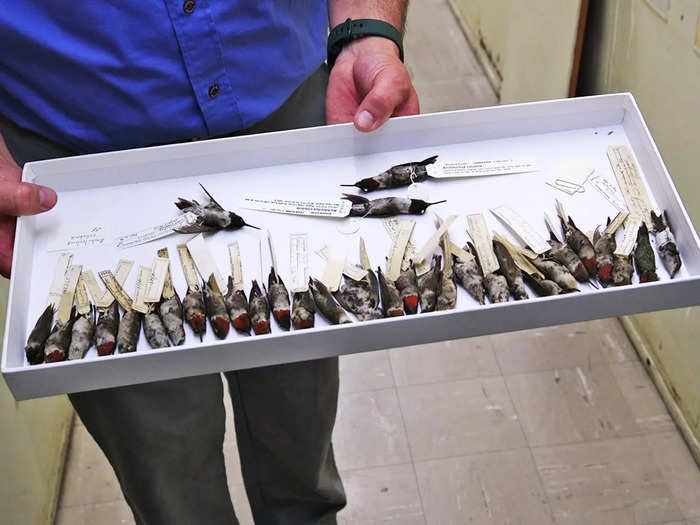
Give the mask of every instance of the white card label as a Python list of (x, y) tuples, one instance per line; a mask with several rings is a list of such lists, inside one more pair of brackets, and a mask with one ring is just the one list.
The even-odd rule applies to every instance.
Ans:
[[(120, 287), (124, 285), (132, 267), (133, 267), (133, 261), (127, 260), (120, 260), (117, 265), (114, 274), (110, 273)], [(98, 304), (105, 308), (111, 306), (115, 298), (108, 288), (104, 293), (102, 298)], [(98, 272), (101, 277), (103, 272)]]
[(203, 278), (208, 280), (209, 276), (213, 274), (220, 289), (227, 289), (226, 284), (205, 242), (202, 233), (195, 237), (186, 243), (188, 249), (200, 274)]
[(280, 197), (256, 193), (250, 193), (243, 196), (244, 206), (249, 209), (278, 213), (298, 215), (329, 217), (348, 217), (352, 204), (347, 199), (300, 199)]
[(113, 299), (109, 303), (110, 306), (115, 299), (125, 311), (131, 310), (132, 305), (132, 301), (128, 294), (123, 290), (122, 285), (111, 271), (106, 270), (104, 271), (100, 271), (98, 274), (109, 291), (110, 295)]
[(402, 220), (398, 223), (396, 232), (386, 265), (386, 275), (389, 280), (394, 281), (398, 278), (401, 272), (406, 248), (410, 239), (415, 224), (415, 220)]
[(367, 251), (364, 239), (360, 237), (359, 249), (360, 255), (360, 263), (361, 267), (365, 270), (371, 270), (371, 263)]
[(464, 262), (469, 262), (474, 260), (474, 256), (470, 253), (466, 251), (462, 248), (458, 246), (454, 243), (450, 241), (449, 246), (450, 244), (450, 250), (451, 254), (455, 255), (456, 257)]
[(84, 315), (90, 312), (90, 302), (87, 289), (84, 280), (84, 271), (79, 277), (75, 292), (76, 299), (77, 309), (78, 314)]
[(629, 214), (626, 210), (622, 212), (619, 212), (616, 216), (604, 230), (606, 234), (614, 234), (623, 224), (627, 218)]
[(346, 256), (339, 251), (338, 248), (333, 248), (328, 254), (326, 269), (321, 280), (332, 293), (339, 289), (341, 279), (346, 260)]
[(626, 146), (610, 146), (608, 149), (608, 157), (619, 186), (631, 215), (636, 215), (642, 218), (647, 225), (650, 226), (650, 214), (653, 208), (646, 189), (635, 160), (630, 149)]
[(627, 256), (632, 253), (636, 243), (638, 232), (642, 222), (640, 217), (634, 216), (630, 216), (627, 221), (622, 242), (617, 244), (617, 248), (614, 253)]
[(553, 234), (558, 242), (563, 243), (564, 241), (561, 236), (559, 228), (555, 224), (549, 215), (545, 212), (544, 214), (545, 222), (548, 227), (549, 231)]
[[(414, 261), (415, 271), (418, 276), (422, 275), (430, 271), (431, 267), (426, 261), (416, 262), (417, 250), (410, 238), (406, 245), (404, 256), (401, 265), (401, 270), (404, 271), (408, 269), (411, 261)], [(393, 218), (387, 218), (382, 221), (388, 234), (392, 241), (394, 241), (398, 232), (401, 219)]]
[(493, 160), (488, 160), (457, 162), (436, 163), (425, 167), (429, 176), (435, 178), (452, 178), (488, 176), (525, 173), (537, 171), (535, 163), (529, 160), (517, 159), (497, 159)]
[(55, 270), (54, 276), (50, 288), (48, 300), (48, 304), (52, 304), (55, 309), (57, 309), (60, 302), (63, 291), (65, 280), (65, 276), (68, 268), (73, 257), (71, 253), (66, 252), (59, 255)]
[(442, 237), (448, 230), (452, 223), (456, 220), (457, 216), (450, 216), (434, 233), (421, 249), (416, 257), (416, 261), (423, 261), (431, 255), (439, 244)]
[(71, 265), (68, 269), (65, 275), (63, 290), (59, 304), (57, 317), (59, 322), (65, 323), (69, 320), (75, 296), (75, 292), (82, 270), (82, 266), (78, 265)]
[(624, 199), (616, 186), (607, 179), (600, 175), (596, 175), (589, 180), (595, 189), (614, 207), (619, 211), (625, 211), (627, 208)]
[(60, 234), (50, 239), (47, 248), (48, 252), (68, 249), (71, 250), (89, 248), (97, 248), (105, 246), (111, 241), (111, 237), (107, 227), (97, 225), (88, 228), (84, 228), (65, 234)]
[(480, 214), (473, 214), (467, 216), (470, 234), (472, 238), (482, 270), (484, 275), (494, 272), (500, 268), (498, 261), (493, 250), (492, 243), (488, 228), (484, 217)]
[(147, 283), (144, 301), (150, 303), (159, 302), (161, 299), (166, 279), (169, 269), (169, 259), (160, 257), (154, 258), (150, 277)]
[(81, 277), (83, 282), (86, 286), (94, 303), (98, 307), (102, 306), (101, 302), (105, 292), (101, 288), (97, 282), (92, 270), (84, 270)]
[(234, 290), (243, 290), (243, 277), (242, 266), (239, 243), (235, 241), (228, 245), (229, 255), (231, 267), (231, 273)]
[(291, 285), (292, 293), (303, 292), (308, 290), (309, 273), (308, 270), (308, 235), (304, 233), (300, 234), (290, 234), (290, 255), (291, 277)]
[[(168, 263), (168, 269), (166, 275), (162, 292), (162, 296), (166, 299), (170, 299), (175, 295), (175, 291), (172, 280), (172, 275), (170, 267)], [(169, 260), (169, 253), (167, 248), (162, 248), (157, 251), (158, 258), (159, 257)]]
[(198, 293), (201, 289), (194, 262), (187, 246), (183, 244), (177, 246), (178, 252), (185, 277), (189, 289)]
[(182, 215), (176, 217), (162, 224), (157, 225), (141, 230), (137, 232), (117, 237), (115, 241), (115, 246), (119, 248), (127, 248), (135, 246), (159, 239), (174, 233), (174, 229), (195, 224), (197, 216), (191, 212), (187, 212)]
[(536, 253), (541, 254), (548, 251), (552, 248), (545, 239), (515, 211), (506, 206), (500, 206), (491, 210), (491, 212), (504, 222), (513, 232), (522, 243), (526, 245)]
[(144, 314), (148, 313), (148, 306), (145, 301), (150, 279), (151, 279), (152, 271), (149, 267), (140, 266), (137, 276), (134, 298), (132, 305), (132, 309)]
[[(368, 271), (351, 263), (345, 257), (345, 264), (344, 262), (342, 273), (352, 279), (357, 280), (361, 280), (367, 275)], [(331, 249), (327, 245), (323, 245), (316, 253), (328, 262), (330, 259), (330, 255)]]

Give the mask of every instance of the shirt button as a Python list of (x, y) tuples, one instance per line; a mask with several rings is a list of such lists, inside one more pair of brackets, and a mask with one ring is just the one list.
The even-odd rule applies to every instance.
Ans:
[(186, 0), (183, 4), (183, 11), (187, 14), (191, 14), (194, 10), (196, 5), (194, 0)]
[(213, 99), (214, 98), (219, 94), (219, 88), (218, 84), (214, 84), (210, 86), (208, 91), (209, 97)]

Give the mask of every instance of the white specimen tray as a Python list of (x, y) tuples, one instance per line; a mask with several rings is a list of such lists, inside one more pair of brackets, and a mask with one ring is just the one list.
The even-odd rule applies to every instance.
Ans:
[[(23, 179), (52, 187), (59, 193), (58, 205), (49, 213), (18, 219), (1, 370), (16, 400), (332, 356), (698, 304), (700, 295), (700, 249), (699, 240), (631, 94), (609, 95), (485, 108), (393, 119), (377, 132), (362, 135), (349, 124), (108, 153), (32, 163), (25, 165)], [(359, 236), (364, 237), (373, 266), (384, 265), (391, 243), (380, 219), (362, 218), (357, 234), (342, 234), (340, 225), (350, 220), (291, 216), (243, 209), (240, 197), (247, 191), (294, 197), (339, 197), (343, 189), (338, 186), (380, 173), (392, 165), (439, 155), (441, 161), (516, 159), (532, 159), (540, 169), (535, 173), (425, 182), (420, 190), (428, 200), (448, 199), (418, 218), (412, 239), (420, 247), (434, 231), (434, 214), (460, 216), (449, 229), (452, 241), (461, 246), (466, 241), (466, 214), (483, 213), (490, 228), (514, 239), (488, 209), (508, 204), (547, 238), (543, 212), (555, 217), (555, 198), (560, 199), (585, 233), (617, 212), (592, 186), (572, 197), (545, 184), (561, 163), (580, 157), (598, 174), (616, 184), (605, 150), (612, 145), (631, 146), (656, 207), (667, 211), (684, 264), (678, 276), (671, 280), (658, 259), (660, 282), (626, 287), (598, 289), (582, 284), (582, 293), (545, 298), (480, 306), (460, 288), (456, 310), (329, 327), (317, 313), (315, 329), (284, 332), (272, 322), (272, 333), (264, 336), (243, 336), (231, 329), (227, 340), (216, 340), (209, 326), (203, 343), (186, 326), (187, 340), (181, 347), (151, 350), (142, 333), (136, 353), (98, 357), (94, 348), (81, 360), (28, 366), (23, 349), (28, 335), (45, 306), (59, 251), (46, 251), (49, 240), (99, 225), (114, 235), (131, 233), (166, 221), (179, 213), (173, 204), (177, 197), (206, 201), (197, 183), (202, 183), (224, 207), (238, 212), (250, 223), (270, 230), (276, 248), (280, 274), (290, 286), (289, 233), (309, 233), (311, 275), (321, 276), (326, 263), (313, 252), (324, 243), (346, 248), (351, 262), (358, 262)], [(129, 249), (109, 247), (73, 250), (73, 263), (96, 272), (113, 268), (120, 258), (136, 261), (124, 289), (133, 294), (138, 265), (150, 266), (158, 248), (168, 246), (175, 285), (182, 298), (187, 288), (175, 246), (192, 237), (178, 234)], [(236, 239), (241, 247), (246, 293), (253, 278), (266, 282), (270, 261), (266, 246), (259, 258), (260, 232), (248, 229), (207, 236), (206, 241), (224, 277), (230, 273), (227, 245)], [(369, 198), (407, 194), (407, 188), (366, 194)]]

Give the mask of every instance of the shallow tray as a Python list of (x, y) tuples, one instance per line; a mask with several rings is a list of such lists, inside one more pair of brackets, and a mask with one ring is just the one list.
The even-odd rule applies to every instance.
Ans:
[[(393, 119), (376, 133), (360, 134), (349, 124), (76, 157), (26, 164), (22, 178), (56, 188), (60, 203), (49, 213), (18, 219), (1, 370), (16, 399), (22, 399), (117, 386), (516, 330), (697, 304), (700, 290), (700, 243), (631, 94), (617, 94), (495, 107)], [(555, 217), (554, 199), (558, 197), (583, 231), (589, 231), (617, 211), (593, 188), (571, 197), (544, 184), (559, 163), (578, 156), (611, 181), (615, 181), (606, 154), (607, 146), (624, 144), (632, 147), (655, 206), (667, 210), (683, 260), (683, 269), (672, 281), (657, 260), (661, 282), (600, 290), (582, 284), (582, 293), (480, 306), (460, 288), (457, 310), (330, 327), (317, 315), (315, 329), (285, 332), (274, 325), (270, 335), (246, 337), (232, 331), (225, 341), (216, 340), (210, 329), (201, 343), (186, 326), (187, 340), (184, 346), (151, 351), (142, 334), (137, 353), (97, 357), (94, 347), (83, 360), (28, 366), (24, 353), (25, 339), (44, 306), (59, 252), (47, 252), (48, 241), (80, 227), (101, 226), (116, 234), (130, 233), (170, 219), (178, 213), (172, 203), (178, 197), (202, 199), (200, 182), (227, 208), (237, 211), (250, 223), (271, 230), (282, 276), (289, 284), (289, 233), (308, 232), (312, 251), (327, 243), (347, 247), (350, 260), (357, 263), (359, 235), (365, 239), (373, 266), (383, 265), (391, 243), (379, 219), (364, 218), (356, 235), (343, 235), (339, 226), (344, 219), (320, 219), (244, 210), (241, 198), (246, 191), (298, 197), (338, 197), (342, 190), (338, 185), (376, 174), (392, 165), (439, 154), (442, 161), (524, 158), (535, 160), (539, 170), (535, 173), (432, 182), (423, 185), (429, 200), (448, 199), (418, 219), (413, 238), (420, 247), (435, 229), (433, 211), (444, 217), (456, 213), (459, 217), (450, 229), (451, 239), (461, 246), (466, 239), (466, 214), (483, 213), (491, 229), (513, 238), (488, 209), (507, 204), (545, 235), (543, 210)], [(112, 268), (120, 257), (136, 261), (124, 289), (133, 292), (138, 265), (150, 266), (157, 248), (169, 247), (176, 289), (183, 297), (186, 287), (175, 246), (191, 236), (175, 235), (126, 250), (110, 247), (75, 250), (73, 262), (95, 272)], [(213, 234), (206, 241), (223, 275), (229, 274), (227, 244), (237, 239), (242, 250), (246, 293), (253, 278), (266, 282), (270, 262), (265, 248), (259, 258), (260, 232), (248, 230)], [(311, 275), (321, 276), (325, 262), (310, 252)], [(369, 197), (387, 196), (390, 192), (374, 192)], [(406, 188), (392, 193), (406, 195)]]

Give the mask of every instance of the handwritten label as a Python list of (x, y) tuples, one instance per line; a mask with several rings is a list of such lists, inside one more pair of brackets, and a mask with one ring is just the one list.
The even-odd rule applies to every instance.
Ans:
[(184, 214), (174, 218), (162, 224), (157, 225), (141, 230), (137, 232), (117, 237), (115, 241), (115, 246), (119, 248), (127, 248), (150, 242), (154, 240), (159, 239), (174, 233), (174, 229), (178, 229), (196, 223), (197, 216), (189, 211)]
[(243, 196), (244, 206), (250, 209), (278, 213), (298, 215), (329, 217), (348, 217), (352, 204), (347, 199), (300, 199), (280, 197), (256, 193), (250, 193)]
[(617, 248), (614, 253), (626, 256), (632, 253), (636, 243), (638, 232), (642, 222), (641, 218), (637, 216), (629, 216), (625, 226), (624, 234), (622, 242), (617, 244)]
[(130, 311), (132, 307), (132, 301), (128, 294), (123, 290), (122, 286), (111, 271), (106, 270), (104, 271), (100, 271), (98, 274), (107, 288), (113, 298), (112, 300), (116, 300), (125, 311)]
[(549, 215), (545, 211), (544, 215), (546, 224), (550, 233), (550, 234), (554, 235), (555, 239), (562, 244), (564, 242), (558, 228), (553, 221)]
[(234, 290), (243, 290), (243, 278), (242, 265), (239, 245), (236, 240), (228, 245), (228, 248), (230, 260), (232, 281)]
[(529, 160), (507, 159), (496, 159), (494, 160), (488, 160), (457, 162), (437, 163), (426, 166), (427, 174), (433, 178), (452, 178), (475, 177), (501, 175), (533, 172), (538, 170), (535, 163)]
[(309, 273), (308, 270), (308, 235), (304, 233), (299, 234), (290, 234), (290, 255), (291, 281), (292, 293), (303, 292), (308, 290)]
[(547, 241), (528, 223), (517, 212), (506, 206), (500, 206), (491, 210), (492, 213), (501, 220), (509, 227), (522, 243), (526, 245), (535, 252), (539, 254), (545, 253), (551, 248)]
[(619, 211), (625, 211), (627, 208), (624, 199), (615, 185), (601, 175), (596, 175), (589, 180), (593, 186), (611, 205)]
[(226, 282), (223, 278), (217, 266), (211, 253), (206, 245), (202, 233), (195, 237), (186, 243), (188, 249), (200, 274), (204, 279), (208, 279), (210, 275), (214, 275), (220, 289), (226, 289)]
[(196, 292), (200, 292), (201, 288), (195, 267), (194, 262), (187, 246), (183, 244), (177, 246), (177, 248), (185, 278), (189, 289)]
[[(357, 280), (362, 280), (366, 276), (368, 272), (362, 268), (352, 264), (345, 257), (342, 273), (352, 279)], [(326, 244), (316, 251), (319, 256), (328, 261), (330, 260), (330, 254), (331, 250)]]
[[(411, 261), (414, 261), (415, 271), (418, 276), (422, 275), (430, 271), (431, 267), (426, 261), (416, 262), (417, 251), (415, 246), (410, 237), (406, 245), (403, 259), (401, 263), (401, 270), (404, 271), (408, 269)], [(394, 241), (397, 235), (402, 220), (395, 218), (387, 218), (382, 221), (391, 240)]]
[(386, 265), (386, 275), (389, 280), (394, 281), (398, 278), (401, 272), (405, 253), (407, 246), (415, 225), (415, 220), (400, 220), (398, 224)]
[(278, 271), (277, 258), (270, 232), (267, 229), (266, 233), (270, 255), (271, 261), (271, 265), (275, 272), (276, 275)]
[(169, 271), (169, 259), (165, 258), (157, 257), (154, 259), (151, 274), (148, 281), (144, 301), (150, 303), (159, 302), (162, 296), (166, 278)]
[(607, 152), (609, 160), (628, 209), (631, 215), (635, 215), (641, 217), (648, 226), (650, 226), (650, 214), (653, 208), (646, 189), (635, 160), (630, 149), (626, 146), (610, 146)]
[(465, 250), (454, 243), (450, 241), (450, 252), (458, 258), (464, 262), (469, 262), (474, 260), (474, 256), (470, 253)]
[(332, 293), (339, 289), (340, 282), (345, 264), (346, 260), (346, 256), (335, 246), (328, 255), (327, 260), (327, 264), (323, 276), (321, 280)]
[(75, 292), (75, 298), (77, 306), (77, 310), (78, 314), (83, 315), (88, 314), (91, 310), (89, 298), (87, 289), (84, 280), (85, 271), (79, 277)]
[(423, 261), (431, 255), (440, 242), (441, 239), (453, 222), (456, 220), (457, 216), (450, 216), (434, 233), (421, 249), (416, 257), (416, 261)]
[(71, 253), (66, 252), (60, 254), (58, 258), (51, 286), (49, 291), (48, 304), (51, 304), (56, 310), (60, 302), (63, 291), (65, 280), (65, 275), (73, 257)]
[[(172, 280), (172, 275), (169, 263), (168, 268), (165, 279), (162, 292), (162, 296), (166, 299), (170, 299), (175, 295), (175, 291)], [(158, 257), (166, 259), (169, 261), (169, 254), (168, 250), (166, 247), (159, 249), (157, 253)]]
[(108, 244), (111, 239), (110, 234), (107, 228), (103, 226), (93, 226), (89, 228), (83, 228), (65, 235), (60, 235), (50, 239), (47, 248), (48, 252), (68, 249), (72, 250), (90, 248), (102, 247)]
[(97, 307), (102, 307), (101, 302), (105, 292), (101, 288), (97, 282), (92, 270), (84, 270), (81, 277), (88, 290), (93, 301)]
[(59, 322), (65, 323), (69, 320), (75, 296), (75, 292), (82, 270), (82, 266), (78, 265), (71, 265), (68, 269), (65, 275), (64, 285), (61, 298), (59, 304), (57, 317)]
[(470, 234), (472, 238), (482, 270), (484, 275), (494, 272), (500, 268), (498, 261), (493, 251), (491, 239), (485, 219), (482, 214), (473, 214), (467, 216)]
[(132, 303), (132, 309), (145, 314), (149, 312), (149, 307), (145, 301), (150, 279), (151, 279), (152, 271), (149, 267), (140, 266), (138, 271), (133, 302)]

